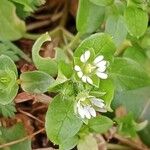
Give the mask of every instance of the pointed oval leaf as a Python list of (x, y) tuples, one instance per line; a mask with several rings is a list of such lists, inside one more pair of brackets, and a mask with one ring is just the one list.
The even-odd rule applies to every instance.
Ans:
[(119, 15), (110, 15), (106, 21), (105, 32), (110, 34), (112, 37), (117, 47), (118, 46), (119, 46), (125, 39), (127, 35), (127, 29), (123, 16)]
[(85, 33), (90, 33), (94, 32), (94, 31), (99, 28), (102, 23), (104, 19), (105, 8), (103, 7), (98, 6), (92, 3), (88, 0), (80, 0), (79, 2), (77, 16), (76, 21), (76, 25), (78, 32)]
[(16, 40), (22, 37), (26, 30), (24, 21), (20, 20), (16, 14), (16, 9), (14, 5), (10, 1), (6, 0), (0, 0), (0, 16), (1, 20), (0, 25), (0, 40)]
[(56, 144), (60, 144), (64, 141), (72, 137), (78, 132), (82, 125), (82, 121), (74, 114), (74, 97), (71, 96), (66, 98), (67, 97), (63, 97), (63, 95), (57, 95), (49, 106), (46, 116), (46, 125), (45, 123), (46, 129), (46, 133), (50, 140)]
[(43, 93), (47, 91), (49, 86), (54, 82), (54, 79), (48, 74), (44, 72), (40, 71), (33, 71), (29, 72), (25, 72), (21, 74), (20, 78), (21, 82), (21, 86), (24, 91), (31, 93), (39, 93), (37, 94)]
[(114, 61), (110, 67), (111, 69), (111, 76), (114, 82), (117, 91), (130, 90), (146, 86), (150, 85), (150, 78), (148, 74), (147, 74), (142, 66), (136, 62), (128, 58), (115, 58)]
[(102, 116), (98, 116), (89, 120), (88, 125), (88, 126), (91, 131), (91, 132), (98, 133), (104, 133), (113, 126), (113, 121), (107, 117), (100, 115)]
[(146, 12), (139, 8), (133, 7), (127, 7), (125, 11), (125, 15), (124, 13), (126, 23), (127, 25), (128, 31), (130, 34), (130, 35), (138, 38), (142, 36), (145, 32), (147, 28), (148, 24), (148, 16), (147, 12)]
[(82, 41), (81, 43), (75, 51), (74, 56), (76, 57), (80, 57), (85, 51), (89, 49), (93, 49), (94, 50), (96, 55), (100, 55), (98, 54), (104, 55), (104, 58), (107, 60), (112, 60), (115, 50), (116, 50), (115, 45), (112, 40), (112, 39), (108, 34), (104, 33), (98, 33), (94, 34)]

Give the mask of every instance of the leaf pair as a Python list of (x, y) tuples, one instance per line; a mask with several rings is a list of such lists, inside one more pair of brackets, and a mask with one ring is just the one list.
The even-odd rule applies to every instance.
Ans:
[(18, 81), (20, 81), (21, 86), (23, 90), (27, 92), (40, 94), (46, 92), (48, 88), (52, 83), (54, 80), (51, 76), (46, 73), (39, 71), (25, 72), (20, 75), (20, 80), (16, 80), (18, 79), (18, 74), (17, 69), (15, 64), (8, 56), (2, 55), (0, 57), (0, 104), (6, 105), (7, 104), (11, 103), (17, 94), (18, 92), (19, 87), (18, 85)]

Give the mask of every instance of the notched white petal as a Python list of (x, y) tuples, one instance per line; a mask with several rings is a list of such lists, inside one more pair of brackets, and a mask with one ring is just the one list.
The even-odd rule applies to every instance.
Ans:
[(106, 73), (96, 72), (96, 74), (99, 78), (103, 79), (107, 79), (108, 77), (108, 75)]
[(85, 117), (88, 119), (92, 118), (91, 117), (91, 115), (88, 109), (88, 107), (84, 107)]
[(98, 56), (97, 56), (94, 61), (94, 64), (96, 64), (104, 59), (104, 56), (102, 55)]
[(103, 103), (104, 101), (100, 99), (92, 98), (94, 99), (91, 99), (92, 104), (96, 106), (96, 107), (103, 108), (105, 107), (105, 104)]
[(91, 116), (96, 117), (96, 112), (94, 108), (92, 106), (91, 108), (90, 106), (89, 111), (91, 115)]
[(82, 77), (82, 81), (86, 83), (87, 82), (87, 78), (84, 74)]
[(78, 72), (78, 71), (82, 71), (81, 70), (80, 66), (76, 65), (74, 66), (74, 70)]
[(83, 73), (84, 72), (81, 71), (77, 72), (78, 77), (81, 78), (82, 78), (83, 74)]
[(90, 51), (85, 51), (85, 53), (81, 55), (80, 59), (82, 63), (83, 61), (83, 63), (87, 62), (87, 61), (90, 57)]
[(77, 108), (78, 114), (82, 117), (80, 118), (85, 118), (85, 114), (84, 109), (81, 105), (79, 101), (77, 104)]
[(86, 79), (89, 84), (93, 84), (93, 82), (91, 78), (90, 77), (86, 77), (88, 78)]
[(105, 65), (108, 63), (104, 60), (99, 62), (95, 65), (100, 68), (101, 67), (105, 66)]
[(97, 72), (101, 72), (101, 73), (105, 71), (107, 67), (104, 65), (100, 67), (97, 69)]

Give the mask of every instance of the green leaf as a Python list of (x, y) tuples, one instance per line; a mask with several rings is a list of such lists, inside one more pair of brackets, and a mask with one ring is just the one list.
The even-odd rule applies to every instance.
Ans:
[(8, 104), (12, 102), (16, 96), (18, 92), (19, 87), (17, 83), (14, 84), (14, 85), (4, 90), (1, 90), (0, 93), (0, 104), (4, 105)]
[(102, 6), (107, 6), (113, 4), (114, 0), (90, 0), (91, 2), (97, 5)]
[(4, 116), (5, 117), (14, 117), (15, 115), (16, 109), (14, 103), (10, 103), (6, 105), (4, 105), (0, 104), (0, 114)]
[(112, 39), (108, 34), (104, 33), (98, 33), (94, 34), (82, 41), (81, 43), (75, 51), (74, 55), (75, 57), (79, 57), (88, 49), (92, 49), (94, 50), (96, 55), (104, 55), (104, 57), (107, 61), (111, 61), (113, 57), (114, 53), (116, 49), (114, 43), (113, 44)]
[(124, 19), (121, 15), (110, 15), (106, 21), (105, 32), (110, 34), (113, 38), (114, 42), (115, 42), (116, 46), (119, 46), (125, 39), (127, 35), (127, 30), (126, 25)]
[(45, 0), (20, 0), (22, 1), (18, 0), (11, 0), (11, 1), (19, 4), (23, 6), (24, 7), (24, 11), (29, 12), (33, 12), (36, 7), (41, 5), (45, 3)]
[[(132, 112), (134, 117), (135, 118), (137, 122), (145, 121), (146, 120), (150, 121), (150, 117), (149, 113), (150, 109), (150, 85), (149, 87), (137, 88), (139, 89), (125, 91), (121, 92), (117, 92), (115, 95), (112, 106), (113, 106), (114, 109), (120, 106), (120, 105), (125, 107), (128, 112)], [(140, 135), (143, 141), (150, 146), (149, 136), (150, 134), (150, 123), (148, 123), (148, 125), (144, 130), (140, 131)]]
[(82, 125), (82, 121), (74, 114), (74, 97), (72, 96), (67, 97), (67, 98), (62, 95), (57, 95), (49, 106), (46, 116), (46, 125), (45, 123), (46, 128), (46, 132), (49, 139), (56, 144), (60, 144), (64, 141), (74, 136), (80, 129)]
[(12, 60), (7, 56), (3, 55), (1, 55), (0, 58), (0, 104), (6, 105), (7, 104), (11, 102), (15, 97), (17, 95), (18, 89), (19, 88), (17, 82), (16, 82), (18, 74), (16, 66)]
[(1, 55), (0, 58), (0, 70), (10, 70), (14, 72), (16, 76), (17, 77), (18, 77), (18, 73), (17, 68), (15, 64), (11, 59), (11, 58), (5, 55)]
[(35, 65), (38, 69), (47, 73), (53, 76), (56, 76), (57, 74), (57, 70), (58, 70), (56, 61), (54, 59), (50, 58), (44, 58), (39, 55), (39, 52), (43, 43), (47, 41), (50, 41), (51, 39), (48, 34), (48, 33), (41, 35), (36, 41), (33, 46), (32, 49), (32, 55), (33, 61)]
[(101, 80), (100, 84), (99, 91), (104, 92), (106, 93), (102, 96), (101, 97), (104, 101), (106, 105), (106, 109), (107, 107), (108, 111), (112, 111), (111, 106), (112, 99), (113, 101), (115, 87), (111, 79), (106, 79), (108, 80)]
[(144, 49), (149, 50), (150, 48), (150, 29), (148, 26), (146, 33), (139, 39), (138, 43), (140, 46), (141, 47)]
[(32, 71), (30, 72), (25, 72), (20, 75), (21, 85), (22, 89), (27, 92), (32, 93), (43, 93), (47, 91), (49, 86), (54, 82), (54, 80), (51, 76), (46, 73), (39, 71)]
[(10, 0), (16, 3), (18, 3), (24, 6), (24, 11), (31, 12), (33, 12), (33, 10), (31, 6), (31, 4), (32, 0), (28, 1), (30, 0), (21, 0), (23, 1), (17, 0)]
[(97, 30), (99, 28), (102, 23), (104, 19), (105, 8), (103, 7), (98, 6), (92, 3), (88, 0), (80, 0), (79, 2), (77, 16), (76, 21), (76, 25), (78, 32), (85, 33), (91, 33)]
[(135, 47), (130, 47), (126, 49), (123, 55), (125, 57), (127, 57), (135, 61), (144, 66), (145, 66), (147, 59), (147, 57), (144, 50), (141, 48), (137, 46), (133, 46)]
[(25, 30), (25, 25), (24, 21), (20, 20), (17, 16), (15, 12), (16, 9), (14, 5), (10, 1), (6, 0), (1, 0), (0, 3), (0, 16), (1, 20), (0, 27), (0, 40), (16, 40), (22, 37), (25, 32), (26, 28)]
[(124, 13), (126, 23), (127, 25), (128, 31), (130, 34), (130, 35), (138, 38), (142, 36), (145, 32), (147, 28), (148, 24), (148, 14), (146, 12), (139, 8), (133, 7), (127, 7), (125, 11), (125, 15)]
[(147, 55), (147, 51), (146, 51), (137, 45), (132, 46), (134, 47), (130, 47), (126, 49), (123, 55), (125, 57), (127, 57), (135, 61), (141, 65), (145, 70), (145, 72), (147, 72), (150, 76), (150, 66), (149, 68), (150, 64), (150, 60)]
[(104, 133), (108, 131), (108, 129), (110, 129), (113, 125), (113, 121), (107, 117), (100, 115), (102, 116), (98, 116), (89, 120), (88, 125), (89, 128), (91, 132), (98, 133)]
[(98, 150), (98, 145), (96, 139), (92, 136), (94, 135), (90, 134), (86, 136), (82, 139), (81, 138), (77, 146), (78, 150)]
[(128, 58), (115, 58), (115, 59), (112, 65), (110, 66), (111, 70), (111, 76), (114, 82), (114, 85), (116, 85), (116, 90), (119, 91), (135, 89), (141, 87), (147, 86), (150, 85), (150, 78), (143, 68), (140, 64)]
[(74, 148), (77, 144), (79, 140), (78, 136), (73, 136), (75, 137), (72, 137), (64, 141), (62, 141), (64, 142), (60, 144), (59, 149), (62, 150), (69, 150)]
[[(25, 137), (27, 135), (24, 127), (21, 123), (19, 123), (13, 126), (14, 127), (8, 128), (0, 127), (0, 130), (2, 134), (0, 134), (0, 145), (3, 144), (4, 144), (14, 141), (18, 140)], [(20, 142), (16, 144), (14, 144), (8, 147), (5, 147), (9, 150), (31, 150), (31, 141), (27, 139), (28, 140), (26, 140), (22, 142)]]
[(0, 55), (4, 55), (8, 56), (14, 61), (18, 61), (19, 59), (19, 57), (15, 51), (14, 51), (5, 44), (4, 43), (0, 43)]
[[(58, 72), (60, 71), (66, 78), (70, 78), (72, 76), (73, 72), (73, 68), (72, 64), (66, 63), (64, 61), (60, 61), (58, 65), (59, 71)], [(59, 74), (60, 73), (58, 73), (58, 74)]]

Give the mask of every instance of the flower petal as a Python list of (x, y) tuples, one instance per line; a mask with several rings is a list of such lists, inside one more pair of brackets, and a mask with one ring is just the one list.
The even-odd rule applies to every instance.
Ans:
[(89, 111), (91, 115), (91, 116), (96, 117), (96, 112), (94, 108), (92, 106), (91, 108), (90, 106)]
[(89, 108), (85, 106), (84, 108), (85, 116), (87, 119), (90, 119), (91, 117), (90, 113), (88, 109)]
[(86, 79), (89, 84), (93, 84), (93, 82), (91, 78), (87, 76), (87, 79)]
[(92, 104), (96, 106), (96, 107), (103, 108), (104, 108), (105, 104), (103, 103), (104, 101), (100, 99), (94, 98), (92, 99), (91, 100)]
[(106, 73), (96, 72), (96, 74), (99, 78), (103, 79), (107, 79), (108, 77), (108, 75)]
[(100, 68), (101, 67), (105, 66), (105, 65), (108, 63), (104, 60), (99, 62), (95, 65)]
[(97, 69), (97, 72), (101, 72), (101, 73), (105, 71), (107, 67), (104, 65), (100, 67)]
[(83, 61), (83, 63), (87, 62), (87, 61), (90, 57), (90, 51), (88, 50), (89, 51), (85, 51), (85, 53), (81, 55), (80, 59), (82, 63)]
[(94, 64), (96, 64), (104, 59), (104, 56), (102, 55), (100, 55), (96, 57), (94, 61)]
[(85, 113), (84, 109), (81, 105), (77, 107), (78, 112), (81, 117), (81, 118), (85, 118)]
[(84, 72), (81, 71), (77, 72), (78, 77), (81, 78), (82, 78), (83, 74), (83, 73)]
[(76, 65), (74, 66), (74, 70), (78, 72), (78, 71), (82, 71), (81, 70), (80, 66)]
[(82, 81), (86, 83), (87, 81), (87, 76), (83, 75), (82, 77)]

